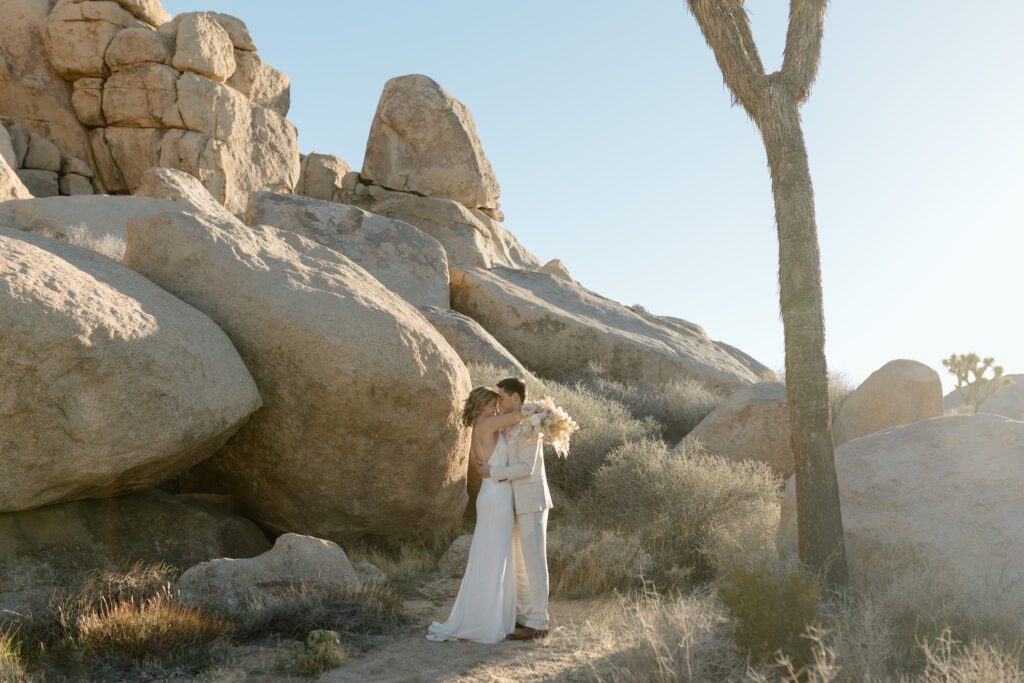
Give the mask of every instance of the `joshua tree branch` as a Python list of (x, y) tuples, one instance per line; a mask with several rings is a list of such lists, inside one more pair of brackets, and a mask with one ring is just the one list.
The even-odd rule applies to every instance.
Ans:
[(797, 104), (801, 104), (807, 99), (818, 70), (822, 42), (824, 19), (827, 0), (791, 0), (789, 21), (781, 75), (795, 97)]
[(761, 110), (761, 104), (767, 85), (767, 80), (743, 5), (743, 0), (688, 0), (688, 5), (717, 61), (725, 81), (736, 101), (740, 103), (751, 117), (756, 119)]

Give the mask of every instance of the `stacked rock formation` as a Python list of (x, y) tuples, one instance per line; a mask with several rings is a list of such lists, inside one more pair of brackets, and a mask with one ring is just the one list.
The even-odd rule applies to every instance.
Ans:
[(78, 121), (89, 130), (89, 141), (100, 186), (109, 193), (135, 193), (146, 170), (158, 166), (183, 170), (199, 179), (212, 195), (236, 214), (243, 213), (249, 193), (256, 190), (291, 191), (298, 179), (299, 163), (296, 128), (286, 120), (290, 99), (288, 78), (261, 61), (246, 25), (236, 17), (208, 12), (185, 13), (172, 20), (158, 0), (125, 0), (120, 3), (90, 0), (59, 0), (46, 20), (45, 32), (49, 58), (57, 73), (72, 84), (71, 104)]
[[(0, 116), (0, 157), (16, 174), (32, 197), (49, 197), (61, 195), (93, 195), (93, 172), (86, 162), (76, 157), (65, 156), (54, 142), (40, 134), (31, 132), (21, 122)], [(23, 196), (6, 198), (28, 198)]]

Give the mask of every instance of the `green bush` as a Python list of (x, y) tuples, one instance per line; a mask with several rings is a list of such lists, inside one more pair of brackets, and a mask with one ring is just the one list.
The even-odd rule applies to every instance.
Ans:
[(770, 560), (775, 556), (775, 537), (781, 505), (779, 479), (767, 464), (752, 462), (735, 462), (705, 453), (698, 444), (686, 442), (672, 453), (662, 441), (645, 440), (620, 447), (610, 454), (605, 465), (596, 473), (593, 486), (581, 502), (580, 515), (596, 528), (615, 529), (638, 539), (652, 559), (652, 579), (662, 585), (709, 578), (718, 570)]
[(718, 589), (719, 598), (736, 622), (734, 639), (737, 645), (760, 663), (781, 653), (800, 665), (811, 660), (811, 641), (805, 637), (816, 616), (821, 596), (821, 585), (815, 577), (799, 571), (775, 572), (765, 565), (755, 568), (736, 568), (731, 571), (727, 582)]
[[(651, 437), (657, 433), (657, 425), (651, 420), (642, 421), (633, 417), (624, 405), (610, 398), (600, 395), (581, 385), (569, 386), (553, 381), (526, 377), (530, 399), (548, 395), (569, 413), (581, 428), (573, 435), (568, 458), (558, 458), (550, 448), (546, 450), (545, 467), (549, 482), (559, 487), (572, 496), (580, 496), (590, 485), (594, 474), (603, 464), (608, 454), (615, 448), (625, 443)], [(469, 364), (473, 385), (493, 386), (508, 374), (505, 370), (489, 365)]]
[(291, 656), (280, 662), (277, 667), (279, 671), (296, 674), (307, 677), (315, 677), (331, 669), (341, 666), (345, 659), (345, 653), (343, 649), (340, 635), (336, 632), (328, 630), (315, 630), (310, 633), (304, 644), (295, 648)]
[(13, 632), (6, 630), (0, 630), (0, 683), (11, 683), (26, 680), (26, 670), (21, 658), (21, 645)]

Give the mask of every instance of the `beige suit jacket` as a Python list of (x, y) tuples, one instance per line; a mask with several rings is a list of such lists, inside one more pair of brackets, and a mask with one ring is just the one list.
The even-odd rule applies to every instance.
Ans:
[(492, 467), (491, 476), (497, 482), (511, 482), (513, 490), (514, 504), (517, 515), (544, 511), (551, 508), (552, 504), (544, 467), (543, 446), (540, 438), (532, 439), (525, 438), (518, 429), (510, 428), (506, 436), (508, 443), (509, 464), (505, 466)]

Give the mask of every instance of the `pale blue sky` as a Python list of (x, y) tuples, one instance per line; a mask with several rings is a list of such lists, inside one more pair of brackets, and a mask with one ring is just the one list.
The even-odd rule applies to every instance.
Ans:
[[(292, 82), (291, 120), (299, 127), (301, 150), (337, 154), (359, 169), (377, 99), (386, 79), (408, 73), (428, 74), (469, 107), (500, 183), (507, 227), (540, 259), (561, 258), (582, 284), (614, 299), (692, 321), (776, 369), (783, 365), (783, 339), (777, 299), (777, 245), (769, 180), (762, 143), (752, 123), (731, 102), (715, 62), (682, 0), (477, 0), (292, 0), (164, 0), (171, 13), (202, 9), (228, 12), (246, 19), (264, 60), (288, 74)], [(947, 0), (847, 0), (832, 3), (827, 17), (820, 74), (803, 113), (816, 199), (822, 258), (828, 364), (858, 381), (892, 358), (913, 358), (934, 367), (950, 387), (940, 360), (955, 351), (992, 355), (1011, 372), (1024, 372), (1024, 285), (1020, 271), (1024, 263), (1024, 40), (1024, 1), (1002, 0), (968, 3)], [(773, 71), (780, 64), (788, 3), (781, 0), (747, 1), (765, 68)]]

